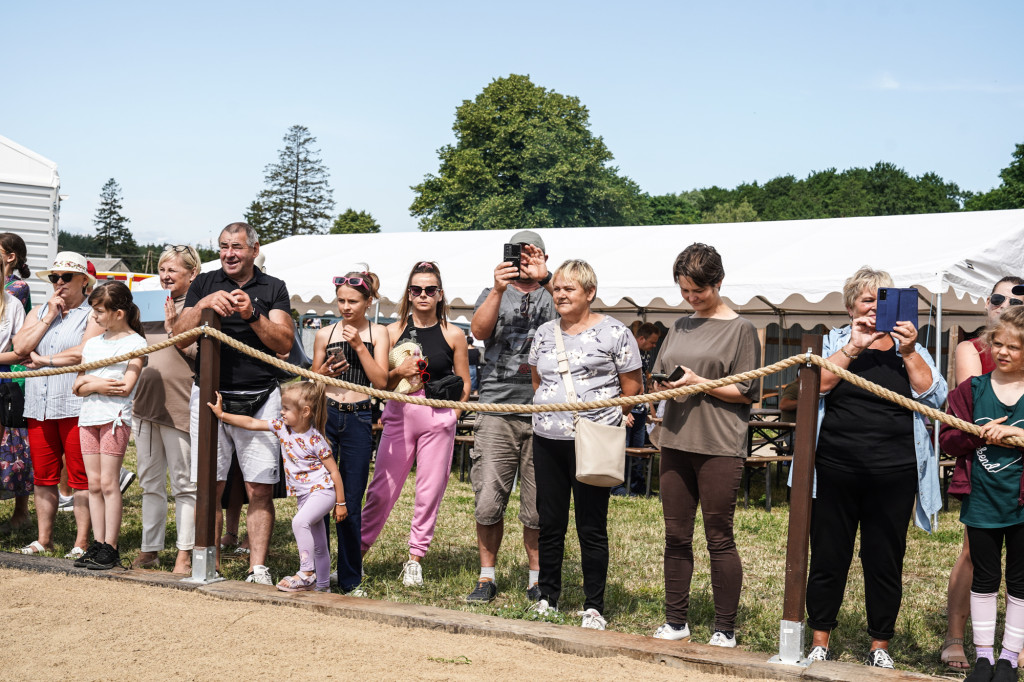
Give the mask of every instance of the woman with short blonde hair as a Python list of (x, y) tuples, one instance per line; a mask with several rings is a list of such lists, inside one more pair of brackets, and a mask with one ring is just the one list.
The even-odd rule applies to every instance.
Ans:
[[(143, 490), (141, 551), (134, 563), (135, 568), (159, 567), (158, 552), (164, 549), (167, 514), (167, 475), (175, 502), (176, 544), (175, 573), (189, 573), (191, 569), (190, 553), (194, 546), (196, 487), (190, 476), (191, 450), (189, 431), (189, 406), (196, 345), (184, 351), (171, 347), (152, 353), (139, 378), (134, 407), (133, 434), (137, 449), (138, 477)], [(198, 252), (191, 245), (168, 246), (158, 260), (158, 275), (161, 287), (168, 291), (164, 321), (142, 322), (148, 345), (167, 340), (182, 309), (189, 286), (199, 273), (201, 264)]]

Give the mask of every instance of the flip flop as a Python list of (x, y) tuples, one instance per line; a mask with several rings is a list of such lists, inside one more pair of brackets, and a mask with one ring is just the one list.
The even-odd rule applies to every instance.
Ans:
[(27, 555), (45, 554), (48, 551), (37, 539), (20, 550), (22, 554)]
[(944, 641), (940, 650), (940, 661), (952, 670), (962, 671), (970, 669), (970, 664), (964, 654), (947, 655), (947, 652), (950, 647), (958, 645), (963, 647), (963, 638), (949, 638)]

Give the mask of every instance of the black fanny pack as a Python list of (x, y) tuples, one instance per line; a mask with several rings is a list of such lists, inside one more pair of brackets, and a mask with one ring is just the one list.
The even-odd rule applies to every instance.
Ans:
[(24, 417), (24, 395), (21, 388), (17, 383), (5, 382), (0, 385), (0, 424), (8, 428), (25, 428), (28, 424)]
[(450, 375), (425, 384), (425, 397), (432, 399), (457, 401), (461, 398), (464, 388), (464, 381), (459, 375)]
[(257, 413), (266, 403), (273, 392), (278, 389), (277, 384), (259, 393), (251, 393), (221, 392), (222, 400), (222, 410), (227, 413), (244, 416), (254, 417)]

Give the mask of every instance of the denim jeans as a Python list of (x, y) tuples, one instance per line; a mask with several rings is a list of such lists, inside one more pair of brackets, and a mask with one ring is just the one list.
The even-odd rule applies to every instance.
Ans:
[(336, 525), (338, 545), (337, 565), (339, 586), (342, 592), (348, 592), (357, 587), (362, 581), (361, 542), (361, 521), (363, 496), (367, 485), (373, 446), (371, 409), (367, 409), (356, 412), (342, 412), (328, 403), (327, 412), (326, 437), (332, 449), (334, 459), (338, 464), (343, 483), (348, 515), (346, 519)]

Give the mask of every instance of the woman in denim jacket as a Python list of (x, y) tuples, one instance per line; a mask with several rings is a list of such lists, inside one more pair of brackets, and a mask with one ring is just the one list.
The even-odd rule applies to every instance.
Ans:
[[(822, 371), (816, 455), (816, 486), (811, 525), (811, 557), (807, 593), (808, 625), (814, 630), (810, 660), (827, 660), (830, 631), (836, 627), (859, 525), (861, 532), (861, 558), (864, 575), (866, 610), (871, 643), (867, 665), (893, 668), (888, 650), (902, 598), (902, 568), (910, 513), (916, 496), (915, 523), (930, 531), (929, 518), (941, 505), (937, 468), (924, 417), (841, 380), (830, 372)], [(947, 386), (924, 347), (917, 343), (917, 331), (912, 321), (899, 321), (892, 330), (875, 330), (876, 294), (878, 287), (893, 286), (889, 274), (864, 267), (844, 283), (844, 298), (852, 325), (830, 332), (824, 342), (822, 355), (835, 364), (906, 397), (937, 408), (946, 400)]]

